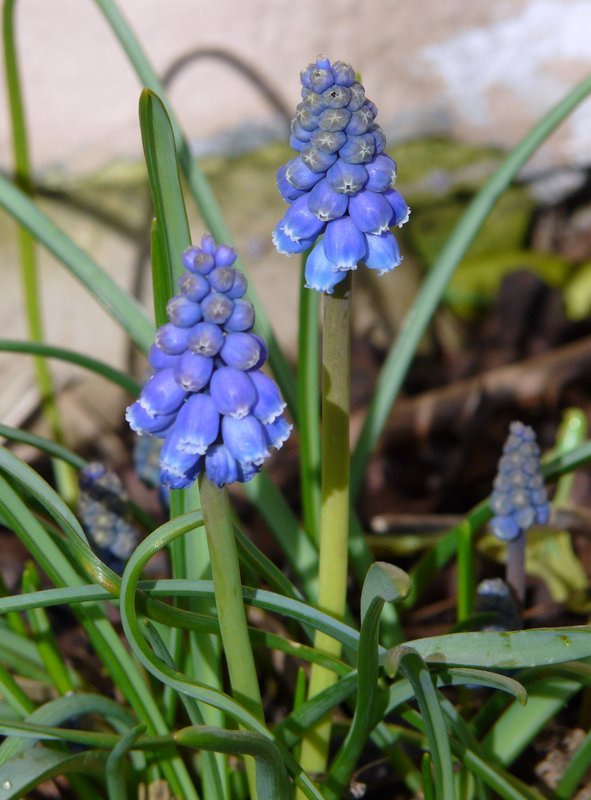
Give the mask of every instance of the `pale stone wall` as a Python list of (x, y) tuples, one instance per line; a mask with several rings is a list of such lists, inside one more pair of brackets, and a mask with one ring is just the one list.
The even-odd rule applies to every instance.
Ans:
[[(588, 72), (591, 62), (588, 33), (591, 28), (591, 3), (586, 0), (495, 0), (494, 4), (472, 0), (324, 0), (215, 0), (121, 0), (120, 5), (157, 69), (163, 72), (176, 57), (197, 47), (224, 48), (261, 70), (291, 108), (298, 101), (298, 70), (320, 52), (351, 62), (362, 74), (369, 96), (380, 106), (380, 121), (391, 137), (405, 137), (432, 132), (450, 134), (467, 140), (511, 146), (545, 110)], [(93, 0), (18, 0), (18, 27), (35, 164), (40, 171), (57, 166), (79, 171), (92, 170), (115, 158), (139, 157), (140, 143), (136, 114), (139, 84)], [(277, 121), (257, 91), (230, 67), (208, 59), (188, 67), (171, 88), (172, 99), (192, 139), (211, 144), (221, 132), (242, 132), (248, 128), (277, 130)], [(590, 101), (567, 122), (536, 159), (539, 167), (589, 161)], [(0, 165), (7, 164), (9, 137), (6, 114), (0, 111)], [(4, 86), (0, 84), (0, 110), (5, 108)]]

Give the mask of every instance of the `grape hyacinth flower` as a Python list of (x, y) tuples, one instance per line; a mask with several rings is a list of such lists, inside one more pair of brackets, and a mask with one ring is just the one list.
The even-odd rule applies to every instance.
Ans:
[(506, 541), (514, 540), (535, 524), (544, 524), (548, 522), (550, 511), (546, 490), (540, 468), (540, 452), (533, 429), (515, 420), (510, 426), (510, 434), (505, 443), (499, 465), (490, 504), (495, 516), (491, 522), (491, 530), (497, 538)]
[(278, 252), (289, 255), (304, 252), (314, 245), (305, 265), (306, 287), (331, 294), (338, 283), (361, 262), (381, 275), (394, 269), (402, 260), (396, 240), (388, 228), (402, 225), (409, 219), (409, 210), (402, 196), (393, 187), (396, 177), (396, 163), (384, 152), (385, 136), (375, 121), (378, 109), (365, 95), (364, 87), (355, 79), (354, 69), (346, 63), (338, 61), (333, 64), (323, 55), (301, 72), (302, 98), (291, 125), (290, 144), (299, 154), (278, 170), (277, 185), (283, 199), (291, 205), (273, 232), (273, 240)]
[(284, 417), (285, 403), (275, 382), (261, 371), (268, 354), (264, 341), (253, 332), (254, 312), (251, 303), (243, 298), (247, 288), (246, 277), (232, 266), (236, 258), (235, 250), (223, 244), (216, 247), (212, 236), (205, 234), (200, 247), (190, 246), (183, 254), (184, 272), (179, 281), (181, 293), (170, 300), (167, 307), (168, 322), (159, 328), (148, 357), (154, 372), (144, 386), (138, 400), (127, 409), (126, 420), (137, 434), (164, 438), (159, 460), (161, 484), (174, 489), (189, 487), (203, 471), (220, 488), (232, 482), (246, 482), (257, 474), (273, 448), (278, 450), (289, 436), (292, 427)]
[(128, 497), (118, 476), (101, 462), (90, 462), (81, 471), (79, 477), (80, 494), (77, 503), (77, 511), (84, 529), (94, 549), (106, 564), (118, 574), (122, 574), (126, 563), (139, 542), (140, 538), (139, 532), (129, 519), (127, 509)]

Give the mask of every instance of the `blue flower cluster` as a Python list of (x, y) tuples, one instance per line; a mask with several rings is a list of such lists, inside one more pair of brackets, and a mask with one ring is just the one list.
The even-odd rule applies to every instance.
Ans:
[(317, 242), (307, 260), (305, 271), (307, 287), (330, 293), (360, 261), (381, 274), (391, 271), (402, 261), (396, 240), (389, 230), (391, 226), (401, 226), (408, 220), (409, 210), (401, 194), (392, 188), (396, 178), (396, 163), (384, 153), (385, 136), (375, 121), (377, 108), (365, 95), (364, 87), (355, 80), (354, 70), (348, 64), (338, 61), (333, 64), (323, 55), (301, 72), (302, 98), (292, 122), (290, 144), (300, 154), (280, 168), (277, 177), (277, 188), (290, 207), (274, 230), (273, 240), (278, 252), (289, 255), (304, 252)]
[(285, 404), (275, 382), (261, 370), (268, 354), (264, 341), (253, 332), (254, 312), (252, 304), (243, 298), (247, 288), (246, 276), (232, 266), (236, 259), (235, 250), (225, 245), (215, 246), (212, 236), (205, 234), (199, 247), (191, 246), (183, 253), (183, 265), (186, 269), (179, 281), (181, 293), (170, 300), (167, 309), (169, 322), (160, 327), (148, 357), (154, 372), (144, 386), (138, 400), (127, 409), (126, 418), (132, 429), (141, 435), (151, 435), (165, 439), (160, 455), (160, 476), (162, 484), (177, 489), (191, 485), (202, 471), (219, 487), (236, 481), (246, 482), (259, 472), (272, 447), (279, 449), (288, 437), (292, 427), (283, 415)]
[(550, 508), (540, 468), (540, 452), (533, 429), (515, 420), (510, 426), (510, 434), (505, 443), (499, 465), (490, 504), (495, 515), (491, 522), (492, 531), (497, 538), (507, 541), (515, 539), (533, 525), (548, 523)]
[(93, 548), (107, 565), (120, 575), (123, 571), (126, 563), (141, 538), (138, 531), (128, 518), (127, 508), (128, 498), (117, 475), (100, 462), (90, 462), (79, 473), (79, 484), (80, 492), (77, 504), (78, 515)]

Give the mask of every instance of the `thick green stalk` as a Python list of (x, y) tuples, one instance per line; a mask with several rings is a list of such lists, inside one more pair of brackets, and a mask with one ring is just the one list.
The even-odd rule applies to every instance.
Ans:
[[(322, 414), (322, 499), (319, 560), (319, 586), (318, 605), (320, 609), (342, 620), (345, 612), (348, 565), (349, 496), (349, 409), (350, 385), (351, 277), (349, 273), (347, 278), (337, 286), (333, 295), (324, 297)], [(318, 725), (302, 743), (301, 763), (304, 770), (314, 773), (325, 771), (332, 720), (328, 718)], [(309, 697), (313, 697), (336, 681), (336, 673), (314, 664), (311, 669)], [(341, 644), (326, 634), (317, 633), (314, 643), (316, 648), (338, 657), (341, 651)]]
[(474, 531), (465, 519), (458, 527), (457, 550), (457, 582), (458, 588), (457, 611), (457, 618), (458, 622), (466, 621), (473, 613), (476, 585), (476, 556), (474, 540)]
[[(204, 474), (200, 480), (201, 500), (213, 578), (216, 605), (224, 651), (234, 698), (257, 719), (264, 722), (264, 714), (253, 653), (249, 636), (242, 594), (241, 579), (230, 506), (227, 491), (217, 488)], [(247, 759), (246, 765), (251, 799), (256, 800), (257, 796), (254, 764), (251, 759)]]
[[(33, 192), (27, 130), (16, 47), (14, 19), (15, 0), (5, 0), (3, 10), (3, 34), (6, 78), (11, 122), (16, 184), (31, 197)], [(18, 234), (25, 313), (29, 335), (32, 341), (41, 343), (44, 339), (36, 251), (34, 238), (28, 230), (19, 225)], [(46, 360), (37, 356), (34, 361), (37, 383), (43, 412), (55, 441), (63, 445), (64, 439), (60, 417), (56, 402), (54, 384)], [(53, 460), (53, 468), (61, 493), (70, 503), (76, 498), (77, 484), (74, 472), (70, 466), (60, 460)]]

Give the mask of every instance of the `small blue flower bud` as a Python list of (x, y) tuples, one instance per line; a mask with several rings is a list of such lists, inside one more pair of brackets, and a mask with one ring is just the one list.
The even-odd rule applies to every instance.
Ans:
[(368, 178), (367, 168), (360, 164), (349, 164), (340, 158), (327, 172), (326, 179), (333, 190), (340, 193), (351, 195), (356, 193), (362, 189), (367, 182)]
[(257, 370), (262, 368), (266, 361), (268, 357), (268, 349), (266, 344), (264, 340), (257, 334), (251, 333), (250, 335), (254, 337), (258, 343), (260, 352), (259, 358), (257, 362), (251, 369)]
[(219, 487), (221, 488), (227, 484), (233, 483), (239, 479), (238, 464), (236, 460), (230, 453), (226, 446), (222, 444), (216, 444), (208, 449), (205, 459), (205, 468), (208, 478)]
[(179, 489), (188, 487), (194, 482), (201, 469), (202, 463), (202, 456), (178, 449), (177, 444), (178, 438), (174, 428), (165, 439), (160, 456), (161, 482), (173, 489)]
[(247, 463), (243, 464), (238, 463), (237, 465), (239, 480), (240, 482), (244, 483), (249, 481), (253, 478), (259, 473), (261, 469), (261, 465), (256, 465), (251, 463)]
[(392, 225), (396, 225), (401, 228), (408, 220), (410, 215), (410, 210), (399, 192), (393, 189), (388, 189), (383, 195), (392, 207), (394, 213), (392, 221)]
[(242, 370), (230, 367), (221, 367), (216, 370), (212, 377), (210, 387), (211, 397), (219, 413), (240, 419), (248, 415), (252, 410), (258, 399), (257, 391), (253, 382), (248, 374)]
[(241, 332), (251, 330), (255, 322), (255, 313), (252, 304), (246, 300), (239, 298), (234, 301), (234, 307), (231, 316), (224, 325), (224, 329), (229, 332)]
[(306, 288), (310, 288), (328, 294), (332, 294), (336, 285), (345, 279), (347, 272), (336, 270), (335, 266), (326, 256), (324, 251), (323, 241), (317, 243), (307, 259), (305, 269)]
[(236, 251), (230, 246), (222, 244), (217, 247), (215, 251), (215, 261), (216, 267), (229, 267), (233, 265), (237, 258)]
[(156, 333), (155, 340), (156, 346), (165, 353), (172, 355), (177, 355), (181, 354), (186, 350), (190, 334), (190, 330), (186, 328), (180, 328), (171, 323), (167, 323), (160, 327)]
[(326, 108), (321, 95), (304, 87), (302, 90), (303, 105), (315, 115), (318, 115)]
[(179, 280), (178, 285), (183, 295), (193, 302), (199, 303), (210, 291), (210, 285), (208, 280), (202, 275), (195, 273), (189, 273), (185, 272)]
[(347, 142), (347, 134), (343, 131), (326, 131), (318, 130), (312, 135), (311, 142), (312, 146), (320, 150), (330, 154), (335, 153)]
[(286, 177), (287, 165), (283, 165), (277, 172), (276, 183), (278, 189), (283, 199), (287, 202), (292, 202), (305, 193), (302, 191), (293, 187)]
[(202, 302), (201, 306), (204, 321), (217, 324), (222, 326), (229, 318), (233, 309), (233, 301), (224, 294), (217, 292), (211, 292)]
[[(296, 108), (291, 130), (296, 136), (304, 141), (309, 141), (309, 137), (313, 131), (317, 129), (318, 123), (316, 115), (304, 103), (300, 103)], [(306, 139), (304, 134), (309, 135)]]
[(186, 397), (186, 393), (176, 381), (174, 376), (175, 370), (167, 368), (153, 374), (143, 387), (137, 403), (152, 417), (170, 414), (177, 411)]
[(365, 189), (350, 198), (348, 208), (350, 217), (358, 228), (365, 233), (379, 234), (388, 230), (390, 221), (393, 216), (393, 210), (391, 206), (382, 194)]
[(364, 262), (368, 268), (377, 270), (379, 275), (389, 272), (399, 265), (402, 261), (397, 242), (394, 236), (389, 231), (378, 235), (366, 234), (367, 252)]
[(286, 404), (282, 397), (274, 380), (264, 373), (258, 370), (254, 370), (248, 373), (248, 374), (256, 390), (257, 398), (252, 410), (253, 415), (265, 425), (272, 423), (275, 419), (281, 415), (285, 408)]
[(231, 288), (226, 293), (227, 297), (234, 300), (243, 297), (247, 290), (247, 283), (246, 278), (243, 273), (238, 270), (235, 270), (234, 281)]
[(327, 108), (338, 109), (347, 106), (351, 99), (351, 93), (349, 88), (342, 86), (334, 85), (322, 92), (322, 98)]
[(365, 91), (363, 86), (359, 83), (353, 83), (350, 88), (351, 98), (348, 107), (348, 111), (354, 112), (360, 109), (366, 101)]
[(334, 77), (335, 84), (348, 87), (352, 86), (355, 82), (355, 73), (352, 67), (347, 63), (340, 61), (336, 61), (332, 66), (332, 73)]
[(272, 422), (264, 426), (266, 436), (270, 446), (277, 450), (280, 449), (285, 442), (289, 437), (293, 426), (287, 421), (283, 415), (279, 416)]
[(140, 435), (152, 435), (156, 436), (165, 435), (176, 418), (176, 412), (164, 415), (150, 415), (140, 403), (136, 401), (127, 408), (125, 416), (126, 420), (133, 431)]
[(319, 128), (324, 131), (343, 131), (349, 123), (351, 116), (351, 111), (344, 108), (339, 108), (337, 109), (326, 109), (320, 113), (318, 118)]
[(233, 332), (227, 334), (220, 355), (224, 362), (229, 366), (239, 370), (248, 370), (256, 367), (260, 361), (261, 355), (261, 349), (260, 340), (254, 334), (242, 332)]
[(233, 286), (235, 272), (234, 268), (229, 266), (223, 266), (221, 267), (216, 267), (208, 276), (209, 282), (213, 291), (225, 293)]
[(156, 370), (163, 369), (169, 367), (174, 367), (180, 355), (172, 355), (165, 352), (154, 344), (150, 348), (148, 355), (148, 363)]
[(324, 222), (315, 215), (309, 208), (308, 196), (305, 195), (292, 203), (284, 215), (283, 219), (279, 224), (280, 229), (291, 239), (296, 242), (306, 239), (315, 239), (323, 228)]
[(167, 315), (171, 323), (176, 326), (182, 328), (189, 328), (201, 320), (202, 316), (201, 306), (197, 303), (193, 303), (185, 295), (180, 295), (172, 298), (167, 305)]
[(383, 153), (385, 148), (386, 140), (382, 130), (379, 125), (375, 125), (370, 128), (369, 132), (372, 136), (374, 141), (376, 155), (379, 155)]
[(215, 242), (211, 234), (206, 233), (202, 236), (201, 243), (201, 248), (203, 252), (208, 254), (213, 255), (216, 249)]
[(364, 164), (370, 162), (375, 153), (375, 142), (372, 134), (358, 135), (360, 136), (348, 135), (346, 143), (339, 152), (340, 157), (345, 161), (351, 164)]
[(187, 247), (182, 255), (182, 262), (185, 269), (192, 271), (194, 270), (194, 265), (195, 259), (199, 251), (199, 248), (192, 246)]
[(224, 335), (221, 328), (213, 323), (201, 322), (194, 327), (188, 342), (188, 347), (191, 352), (205, 356), (212, 357), (217, 355), (223, 346), (224, 340)]
[(179, 386), (188, 392), (196, 392), (208, 385), (213, 369), (213, 358), (189, 351), (186, 351), (180, 358), (174, 370), (174, 377)]
[(326, 222), (343, 216), (347, 211), (349, 203), (349, 199), (348, 195), (336, 192), (331, 186), (326, 178), (317, 184), (306, 197), (308, 202), (308, 209), (320, 220)]
[(325, 236), (323, 241), (324, 251), (328, 259), (340, 270), (355, 269), (359, 261), (365, 258), (367, 251), (366, 238), (349, 216), (331, 221), (327, 224)]
[(197, 272), (204, 275), (208, 273), (214, 266), (214, 262), (212, 254), (206, 252), (200, 248), (190, 247), (183, 252), (183, 266), (192, 272)]
[(287, 181), (296, 189), (303, 191), (311, 189), (322, 177), (322, 173), (314, 172), (302, 161), (299, 156), (287, 163), (284, 175)]
[(265, 434), (264, 426), (252, 414), (240, 419), (228, 416), (222, 417), (222, 433), (223, 441), (229, 451), (240, 464), (248, 464), (261, 465), (270, 454), (268, 448), (267, 438)]
[(302, 161), (307, 167), (314, 172), (319, 172), (323, 173), (337, 161), (337, 154), (330, 154), (311, 145), (307, 145), (300, 150), (300, 157)]
[(175, 446), (180, 450), (190, 454), (205, 454), (209, 446), (216, 441), (220, 427), (220, 415), (216, 404), (211, 396), (204, 394), (192, 394), (179, 410), (175, 426)]
[[(344, 132), (348, 135), (360, 136), (366, 133), (374, 123), (374, 118), (368, 104), (364, 104), (358, 111), (353, 112), (350, 120)], [(347, 159), (344, 154), (341, 153), (341, 157)]]
[(392, 187), (396, 180), (396, 163), (388, 155), (377, 155), (370, 163), (366, 164), (367, 173), (369, 177), (366, 188), (375, 192), (384, 192)]
[(334, 83), (334, 78), (330, 69), (322, 68), (315, 64), (310, 64), (301, 74), (301, 81), (304, 86), (318, 93), (322, 92)]

